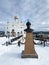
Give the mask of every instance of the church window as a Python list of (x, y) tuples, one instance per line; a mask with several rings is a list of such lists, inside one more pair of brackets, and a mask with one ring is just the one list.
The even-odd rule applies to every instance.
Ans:
[(7, 28), (8, 30), (8, 27)]
[(14, 25), (11, 26), (14, 27)]

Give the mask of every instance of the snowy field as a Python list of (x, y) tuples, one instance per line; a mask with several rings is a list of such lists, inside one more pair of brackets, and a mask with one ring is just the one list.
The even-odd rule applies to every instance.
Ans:
[[(4, 37), (0, 37), (0, 65), (49, 65), (49, 46), (46, 46), (44, 47), (40, 45), (35, 45), (35, 49), (38, 55), (38, 59), (34, 58), (21, 58), (21, 53), (24, 48), (24, 44), (21, 44), (21, 46), (19, 48), (17, 44), (15, 45), (10, 45), (6, 46), (1, 44), (4, 44), (6, 42), (6, 38)], [(48, 41), (48, 43), (49, 43), (49, 42)]]

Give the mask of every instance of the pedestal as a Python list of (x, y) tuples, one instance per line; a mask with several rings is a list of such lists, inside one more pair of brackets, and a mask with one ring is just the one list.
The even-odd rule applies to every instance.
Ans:
[(38, 58), (38, 56), (35, 50), (34, 45), (33, 35), (32, 32), (28, 32), (27, 34), (26, 32), (26, 38), (24, 51), (22, 51), (21, 57), (24, 58)]

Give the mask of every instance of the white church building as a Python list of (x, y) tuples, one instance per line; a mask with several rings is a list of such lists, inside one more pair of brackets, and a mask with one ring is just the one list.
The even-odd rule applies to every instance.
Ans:
[(17, 16), (15, 16), (15, 18), (14, 22), (7, 22), (7, 24), (5, 28), (5, 35), (9, 35), (8, 34), (11, 36), (17, 36), (19, 34), (24, 34), (24, 30), (26, 27), (25, 23), (21, 21), (19, 21)]

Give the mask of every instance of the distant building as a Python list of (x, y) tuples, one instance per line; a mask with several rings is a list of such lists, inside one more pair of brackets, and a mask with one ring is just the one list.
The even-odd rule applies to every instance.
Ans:
[(15, 16), (15, 21), (13, 22), (7, 22), (7, 24), (5, 28), (5, 35), (9, 35), (8, 34), (11, 36), (17, 36), (19, 34), (24, 34), (24, 30), (26, 27), (25, 23), (21, 21), (19, 22), (18, 18), (19, 17)]

